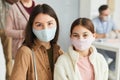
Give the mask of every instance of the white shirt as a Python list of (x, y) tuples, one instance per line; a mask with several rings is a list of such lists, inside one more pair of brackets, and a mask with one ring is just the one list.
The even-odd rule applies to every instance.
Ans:
[[(83, 80), (80, 74), (79, 69), (77, 65), (77, 63), (79, 59), (79, 53), (75, 51), (74, 51), (72, 47), (71, 48), (70, 46), (69, 51), (68, 53), (65, 53), (59, 57), (55, 65), (54, 76), (54, 80)], [(89, 57), (90, 61), (93, 66), (94, 70), (95, 80), (108, 80), (108, 67), (107, 63), (104, 58), (101, 54), (97, 52), (95, 47), (91, 46), (90, 50), (91, 50), (92, 53), (91, 54)]]

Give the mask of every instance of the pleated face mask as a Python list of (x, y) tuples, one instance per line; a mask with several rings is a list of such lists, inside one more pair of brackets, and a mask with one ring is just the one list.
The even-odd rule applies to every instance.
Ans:
[(90, 47), (92, 43), (95, 39), (94, 37), (89, 37), (91, 38), (83, 39), (71, 39), (71, 42), (74, 47), (78, 50), (82, 51), (90, 48)]
[(33, 28), (33, 32), (35, 35), (40, 41), (47, 42), (51, 41), (55, 36), (56, 30), (57, 27), (55, 25), (54, 27), (41, 30), (37, 30)]

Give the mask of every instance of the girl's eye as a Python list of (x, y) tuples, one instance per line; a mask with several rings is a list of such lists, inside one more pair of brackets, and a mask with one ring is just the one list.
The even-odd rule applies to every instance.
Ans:
[(73, 35), (73, 37), (79, 38), (79, 35)]
[(83, 37), (88, 37), (89, 35), (88, 34), (84, 34)]
[(49, 22), (51, 23), (48, 23), (49, 26), (53, 24), (54, 23)]
[(39, 23), (40, 24), (36, 24), (37, 27), (41, 27), (43, 25)]

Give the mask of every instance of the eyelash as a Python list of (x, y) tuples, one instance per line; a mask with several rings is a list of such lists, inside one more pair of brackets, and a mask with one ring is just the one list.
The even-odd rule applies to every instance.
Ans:
[(54, 23), (48, 23), (48, 25), (52, 25)]
[[(77, 35), (73, 35), (73, 37), (79, 38), (81, 36)], [(88, 35), (89, 34), (85, 34), (82, 36), (86, 38)]]
[(41, 24), (37, 24), (38, 27), (43, 26)]
[(89, 35), (87, 34), (82, 35), (85, 37), (86, 37)]

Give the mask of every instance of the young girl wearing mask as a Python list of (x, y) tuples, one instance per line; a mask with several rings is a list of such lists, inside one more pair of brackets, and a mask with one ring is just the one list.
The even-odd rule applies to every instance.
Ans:
[(94, 27), (91, 21), (92, 20), (90, 20), (86, 18), (77, 18), (73, 23), (71, 27), (70, 35), (71, 45), (69, 48), (68, 53), (61, 55), (58, 59), (55, 65), (54, 76), (54, 80), (108, 80), (108, 66), (103, 56), (97, 52), (95, 47), (92, 45), (91, 45), (94, 40), (95, 40), (95, 36)]
[(48, 5), (46, 4), (40, 4), (42, 5), (37, 5), (33, 10), (30, 16), (25, 32), (25, 39), (23, 44), (19, 49), (15, 58), (15, 61), (12, 73), (10, 80), (53, 80), (53, 74), (54, 64), (62, 52), (57, 44), (59, 29), (59, 25), (57, 16), (53, 9)]

